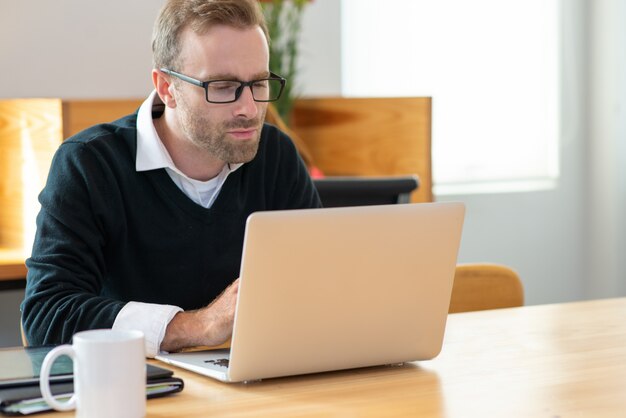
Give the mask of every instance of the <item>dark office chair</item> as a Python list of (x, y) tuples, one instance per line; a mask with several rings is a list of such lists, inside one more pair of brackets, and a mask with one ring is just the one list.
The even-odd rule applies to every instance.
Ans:
[(321, 179), (315, 179), (314, 183), (324, 207), (360, 206), (405, 203), (410, 202), (410, 194), (420, 185), (417, 176), (388, 177), (354, 177), (329, 177)]

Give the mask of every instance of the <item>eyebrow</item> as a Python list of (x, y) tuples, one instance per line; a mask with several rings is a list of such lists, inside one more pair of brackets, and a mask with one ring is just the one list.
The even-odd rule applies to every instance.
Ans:
[[(220, 74), (219, 73), (210, 76), (209, 78), (205, 79), (205, 81), (216, 80), (240, 81), (240, 79), (231, 74), (224, 73)], [(248, 81), (257, 80), (266, 78), (270, 77), (270, 71), (264, 71), (253, 75)]]

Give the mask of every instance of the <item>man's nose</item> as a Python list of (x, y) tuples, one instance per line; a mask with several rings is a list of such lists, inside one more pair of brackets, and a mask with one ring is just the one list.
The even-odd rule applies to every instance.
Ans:
[(253, 93), (252, 92), (251, 86), (245, 86), (240, 96), (236, 102), (235, 101), (236, 106), (235, 111), (237, 116), (244, 116), (251, 119), (257, 116), (258, 110), (258, 103), (254, 101)]

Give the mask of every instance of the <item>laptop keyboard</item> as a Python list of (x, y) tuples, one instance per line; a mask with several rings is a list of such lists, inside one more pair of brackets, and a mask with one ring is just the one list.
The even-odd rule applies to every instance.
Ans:
[(229, 359), (227, 358), (222, 358), (218, 359), (204, 360), (205, 365), (206, 364), (215, 366), (215, 368), (228, 368), (229, 366)]

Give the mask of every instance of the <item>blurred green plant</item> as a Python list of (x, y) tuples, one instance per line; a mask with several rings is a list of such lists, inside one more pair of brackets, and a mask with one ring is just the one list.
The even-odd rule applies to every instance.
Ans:
[(260, 0), (267, 24), (270, 40), (270, 71), (282, 76), (288, 80), (280, 99), (273, 104), (281, 117), (288, 126), (294, 102), (298, 95), (296, 86), (297, 62), (299, 51), (299, 38), (301, 27), (301, 19), (304, 8), (310, 0)]

